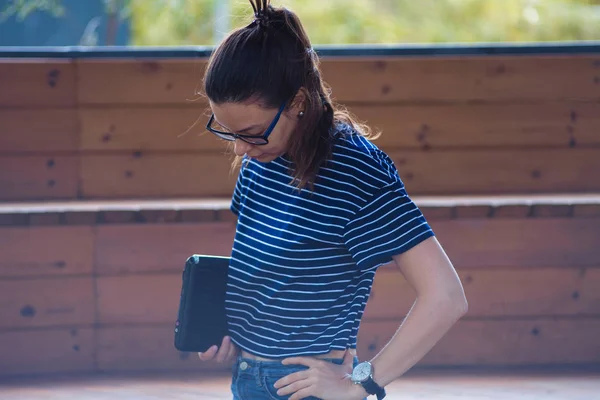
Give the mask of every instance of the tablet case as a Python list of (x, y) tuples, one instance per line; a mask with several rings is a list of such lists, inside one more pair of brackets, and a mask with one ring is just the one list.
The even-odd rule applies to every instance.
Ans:
[(174, 344), (177, 350), (184, 352), (204, 352), (213, 345), (220, 346), (224, 337), (227, 333), (227, 325), (225, 309), (225, 296), (228, 270), (230, 258), (224, 257), (194, 254), (187, 259), (182, 276), (182, 283), (180, 301), (175, 330)]

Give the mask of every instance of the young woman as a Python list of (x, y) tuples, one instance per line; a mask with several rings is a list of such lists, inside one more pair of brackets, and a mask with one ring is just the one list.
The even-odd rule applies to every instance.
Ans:
[[(226, 305), (230, 333), (219, 347), (215, 346), (200, 354), (201, 360), (234, 361), (231, 389), (236, 400), (288, 399), (362, 399), (372, 394), (383, 399), (386, 386), (418, 362), (466, 311), (467, 303), (460, 282), (453, 267), (419, 209), (410, 199), (391, 159), (373, 144), (368, 128), (356, 122), (350, 114), (334, 106), (320, 74), (317, 57), (298, 17), (288, 9), (271, 7), (268, 0), (250, 2), (255, 13), (252, 23), (231, 33), (212, 53), (205, 76), (204, 89), (213, 113), (206, 128), (222, 139), (232, 141), (240, 170), (230, 209), (239, 217), (231, 256)], [(377, 267), (390, 262), (395, 263), (418, 294), (414, 305), (390, 342), (371, 360), (358, 360), (356, 352), (357, 335)]]

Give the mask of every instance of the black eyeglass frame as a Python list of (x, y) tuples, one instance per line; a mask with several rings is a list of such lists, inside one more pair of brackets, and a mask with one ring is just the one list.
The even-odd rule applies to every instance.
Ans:
[(215, 118), (213, 113), (210, 118), (206, 126), (206, 129), (220, 138), (224, 140), (230, 141), (234, 141), (237, 139), (243, 140), (243, 141), (253, 145), (265, 145), (269, 143), (268, 138), (272, 132), (279, 120), (281, 115), (285, 108), (287, 102), (284, 102), (280, 107), (278, 112), (267, 129), (266, 129), (262, 135), (250, 135), (240, 134), (229, 132), (220, 131), (215, 129), (211, 126)]

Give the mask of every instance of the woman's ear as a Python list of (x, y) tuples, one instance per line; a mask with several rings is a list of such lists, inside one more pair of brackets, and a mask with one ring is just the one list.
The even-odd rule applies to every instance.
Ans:
[(298, 115), (305, 112), (306, 110), (308, 95), (308, 93), (304, 87), (301, 87), (298, 91), (292, 102), (290, 106), (290, 113), (297, 116)]

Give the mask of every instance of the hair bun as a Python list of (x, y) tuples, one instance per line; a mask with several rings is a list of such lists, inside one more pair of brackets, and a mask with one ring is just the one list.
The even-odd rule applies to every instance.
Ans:
[(254, 11), (255, 18), (253, 22), (258, 25), (265, 27), (269, 26), (270, 22), (270, 12), (273, 10), (270, 4), (270, 0), (249, 0), (252, 6)]

